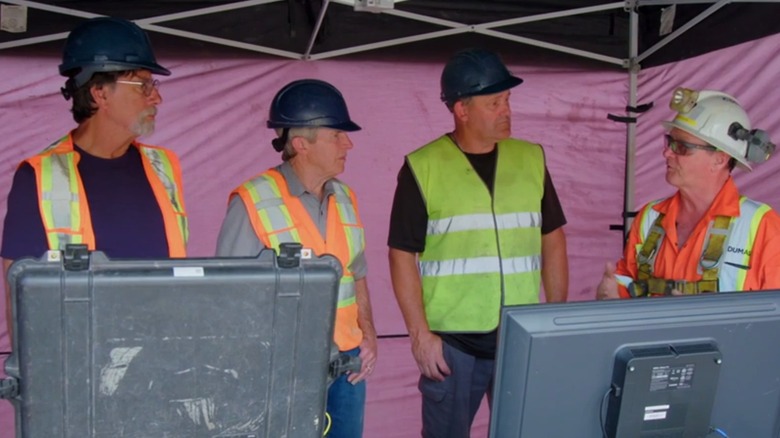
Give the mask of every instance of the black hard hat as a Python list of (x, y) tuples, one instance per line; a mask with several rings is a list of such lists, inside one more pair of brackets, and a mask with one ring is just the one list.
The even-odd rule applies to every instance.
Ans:
[(468, 49), (456, 53), (448, 62), (444, 68), (441, 78), (441, 99), (450, 106), (460, 99), (471, 96), (492, 94), (501, 92), (521, 84), (523, 80), (512, 75), (496, 54), (490, 51), (482, 49)]
[(267, 126), (271, 128), (320, 127), (325, 127), (343, 131), (356, 131), (361, 129), (358, 125), (351, 121), (344, 98), (340, 92), (332, 85), (324, 81), (313, 79), (304, 79), (291, 82), (281, 89), (275, 96), (271, 104)]
[(64, 47), (62, 63), (59, 67), (60, 74), (74, 79), (77, 87), (83, 85), (97, 72), (103, 72), (145, 69), (155, 74), (170, 75), (170, 71), (157, 63), (148, 36), (138, 25), (125, 19), (108, 17), (100, 17), (88, 20), (78, 26), (70, 32)]

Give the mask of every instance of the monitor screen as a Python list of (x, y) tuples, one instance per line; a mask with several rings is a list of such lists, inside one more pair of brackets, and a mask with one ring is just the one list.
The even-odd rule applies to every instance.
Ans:
[[(711, 407), (705, 406), (711, 427), (719, 430), (713, 436), (744, 437), (779, 437), (780, 431), (780, 291), (737, 293), (646, 299), (599, 301), (507, 307), (502, 313), (492, 406), (490, 438), (539, 437), (602, 437), (616, 365), (626, 351), (681, 348), (693, 345), (708, 351), (718, 363), (718, 370), (710, 380), (716, 386)], [(688, 380), (707, 390), (703, 372)], [(674, 388), (677, 395), (686, 395), (686, 381)], [(686, 434), (665, 434), (658, 432), (635, 436), (690, 436)], [(676, 370), (693, 373), (693, 365), (682, 363)]]

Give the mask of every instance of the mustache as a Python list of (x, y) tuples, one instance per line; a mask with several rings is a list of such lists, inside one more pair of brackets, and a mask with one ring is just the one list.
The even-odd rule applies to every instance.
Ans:
[(149, 116), (156, 116), (157, 112), (157, 108), (155, 107), (151, 107), (141, 112), (140, 117), (143, 118)]

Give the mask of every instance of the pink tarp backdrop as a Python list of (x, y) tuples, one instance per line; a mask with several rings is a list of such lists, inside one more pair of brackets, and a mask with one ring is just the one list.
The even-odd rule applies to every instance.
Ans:
[[(667, 108), (669, 96), (678, 84), (684, 84), (690, 88), (721, 90), (736, 97), (746, 109), (754, 128), (767, 130), (774, 143), (780, 145), (780, 112), (777, 107), (780, 102), (780, 90), (777, 85), (780, 77), (780, 34), (760, 40), (740, 45), (678, 63), (650, 69), (640, 75), (639, 102), (655, 101), (657, 107), (640, 117), (638, 128), (638, 146), (636, 177), (636, 200), (641, 204), (672, 193), (672, 189), (664, 181), (665, 167), (661, 152), (663, 145), (663, 129), (659, 122), (668, 119), (673, 115)], [(766, 203), (780, 210), (780, 192), (776, 178), (780, 165), (780, 149), (771, 160), (764, 164), (754, 166), (752, 173), (736, 169), (733, 176), (744, 195)]]
[[(168, 48), (157, 51), (160, 62), (174, 72), (170, 78), (163, 78), (163, 101), (158, 114), (157, 131), (144, 141), (173, 148), (181, 157), (185, 182), (185, 196), (191, 223), (190, 255), (211, 256), (224, 212), (228, 193), (242, 181), (279, 162), (279, 157), (270, 146), (272, 132), (264, 126), (270, 101), (277, 90), (290, 80), (309, 77), (330, 81), (343, 91), (354, 120), (365, 129), (350, 135), (355, 145), (342, 178), (356, 190), (368, 238), (369, 281), (377, 328), (381, 336), (407, 333), (393, 296), (387, 264), (386, 236), (395, 178), (405, 154), (452, 128), (452, 117), (437, 97), (440, 71), (449, 53), (440, 53), (425, 61), (375, 55), (312, 62), (292, 61), (208, 48), (186, 56)], [(607, 120), (607, 113), (623, 114), (627, 99), (627, 75), (622, 71), (580, 67), (570, 59), (565, 64), (531, 63), (504, 53), (511, 70), (526, 80), (512, 94), (514, 136), (544, 144), (549, 168), (569, 222), (566, 228), (570, 266), (570, 300), (592, 299), (605, 262), (620, 256), (622, 235), (607, 228), (621, 222), (625, 144), (625, 125)], [(780, 45), (780, 35), (679, 63), (650, 69), (641, 74), (640, 101), (656, 100), (656, 108), (640, 117), (637, 175), (637, 203), (672, 192), (663, 181), (660, 120), (671, 115), (666, 105), (670, 91), (677, 85), (720, 87), (739, 96), (758, 125), (780, 139), (780, 115), (771, 104), (780, 101), (780, 92), (774, 88), (780, 63), (774, 55)], [(47, 47), (0, 51), (2, 74), (0, 89), (0, 216), (4, 216), (6, 196), (15, 167), (21, 159), (35, 153), (73, 127), (68, 105), (57, 92), (63, 81), (56, 73), (58, 50)], [(417, 437), (420, 428), (419, 397), (416, 387), (417, 372), (406, 338), (381, 340), (377, 372), (370, 378), (365, 437)], [(780, 168), (780, 159), (761, 167), (752, 175), (738, 175), (737, 182), (753, 196), (780, 207), (780, 200), (767, 175)], [(0, 402), (0, 438), (13, 437), (12, 408), (8, 402)], [(487, 436), (487, 409), (483, 409), (476, 420), (474, 436)], [(0, 305), (0, 351), (10, 350), (5, 328), (3, 301)]]

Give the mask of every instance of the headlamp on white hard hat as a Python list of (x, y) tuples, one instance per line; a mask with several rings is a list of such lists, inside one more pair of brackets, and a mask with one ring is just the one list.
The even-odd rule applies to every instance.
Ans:
[(775, 150), (775, 145), (770, 141), (769, 136), (765, 131), (751, 128), (751, 124), (747, 114), (734, 97), (718, 91), (706, 90), (698, 91), (680, 87), (675, 90), (669, 105), (678, 114), (673, 121), (662, 122), (668, 130), (676, 128), (686, 132), (704, 141), (731, 156), (743, 167), (750, 170), (750, 163), (760, 163), (766, 161)]

